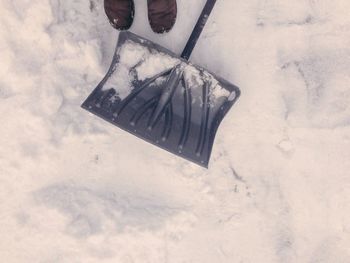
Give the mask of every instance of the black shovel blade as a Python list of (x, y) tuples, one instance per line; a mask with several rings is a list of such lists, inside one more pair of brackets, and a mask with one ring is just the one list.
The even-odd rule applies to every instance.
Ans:
[(82, 105), (83, 108), (126, 131), (168, 151), (207, 168), (217, 130), (223, 118), (239, 97), (240, 91), (236, 86), (198, 66), (193, 65), (166, 49), (148, 40), (129, 32), (120, 33), (114, 57), (108, 73)]

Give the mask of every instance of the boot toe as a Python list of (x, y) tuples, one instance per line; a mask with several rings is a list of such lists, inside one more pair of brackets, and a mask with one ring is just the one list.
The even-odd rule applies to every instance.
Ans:
[(169, 32), (173, 27), (176, 21), (177, 13), (177, 7), (176, 0), (148, 0), (148, 17), (152, 30), (156, 33), (162, 33)]
[(133, 0), (104, 0), (104, 6), (105, 12), (111, 25), (115, 28), (119, 30), (126, 30), (130, 28), (133, 22), (134, 14), (134, 4)]

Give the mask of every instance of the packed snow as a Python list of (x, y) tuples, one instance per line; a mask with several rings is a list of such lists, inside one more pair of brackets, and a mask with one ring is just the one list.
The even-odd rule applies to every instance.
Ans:
[[(217, 99), (221, 97), (229, 98), (232, 92), (234, 100), (237, 94), (228, 90), (221, 86), (218, 80), (211, 74), (204, 69), (199, 69), (189, 63), (184, 61), (179, 58), (142, 44), (135, 42), (129, 39), (116, 48), (117, 61), (112, 66), (112, 70), (102, 88), (104, 90), (114, 89), (119, 99), (124, 100), (135, 88), (132, 83), (146, 80), (158, 76), (153, 84), (157, 85), (161, 88), (164, 88), (166, 77), (161, 74), (165, 72), (169, 72), (178, 65), (179, 71), (178, 75), (184, 78), (187, 88), (202, 90), (203, 85), (208, 84), (209, 86), (211, 102), (213, 105)], [(200, 97), (202, 96), (202, 92), (197, 92)]]
[[(350, 262), (350, 73), (350, 16), (350, 2), (346, 0), (293, 1), (273, 0), (254, 0), (218, 1), (190, 61), (241, 87), (242, 95), (219, 127), (209, 169), (203, 169), (140, 140), (81, 109), (81, 104), (106, 74), (114, 54), (118, 33), (109, 24), (103, 11), (103, 1), (91, 0), (1, 0), (0, 8), (0, 157), (0, 261), (8, 263), (47, 262), (180, 263), (252, 262), (267, 263), (345, 263)], [(131, 31), (180, 54), (205, 1), (201, 0), (178, 0), (178, 20), (170, 34), (158, 35), (152, 32), (147, 22), (146, 1), (135, 1), (136, 15)], [(137, 62), (129, 60), (123, 62), (126, 68)], [(144, 51), (136, 51), (141, 58)], [(128, 55), (135, 56), (135, 49)]]

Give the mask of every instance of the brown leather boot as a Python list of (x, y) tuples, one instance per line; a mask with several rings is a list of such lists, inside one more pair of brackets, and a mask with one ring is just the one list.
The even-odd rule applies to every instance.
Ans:
[(176, 0), (147, 0), (148, 2), (148, 16), (151, 27), (154, 32), (158, 33), (162, 33), (170, 31), (175, 23), (177, 15), (177, 7)]
[(134, 16), (135, 9), (133, 0), (104, 0), (104, 6), (105, 12), (109, 20), (111, 25), (115, 28), (119, 30), (126, 30), (130, 28), (132, 24)]

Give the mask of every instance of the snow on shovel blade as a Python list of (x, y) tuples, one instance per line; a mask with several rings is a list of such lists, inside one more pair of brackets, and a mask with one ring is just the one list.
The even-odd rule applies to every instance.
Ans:
[(238, 88), (230, 83), (200, 67), (191, 64), (170, 51), (150, 41), (129, 32), (123, 32), (119, 34), (119, 39), (114, 57), (108, 73), (82, 105), (83, 108), (128, 132), (181, 157), (185, 158), (204, 167), (208, 166), (216, 132), (223, 118), (238, 98), (240, 93)]

